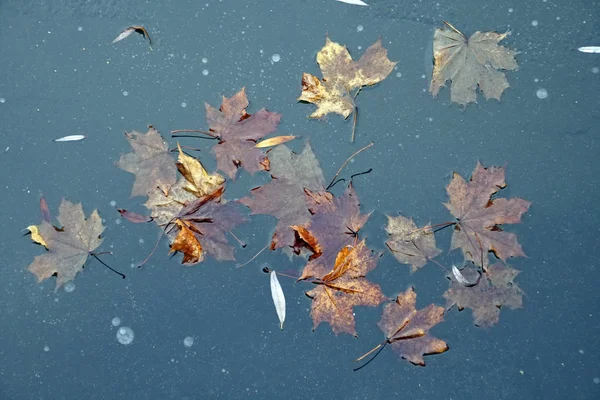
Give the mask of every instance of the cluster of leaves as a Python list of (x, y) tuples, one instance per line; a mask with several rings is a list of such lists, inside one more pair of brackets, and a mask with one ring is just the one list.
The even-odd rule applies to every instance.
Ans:
[[(189, 155), (177, 144), (178, 160), (161, 135), (151, 126), (145, 134), (134, 131), (125, 135), (134, 151), (123, 155), (116, 165), (135, 175), (131, 196), (146, 196), (147, 217), (124, 210), (118, 212), (132, 222), (155, 222), (170, 240), (170, 251), (182, 253), (182, 264), (192, 265), (202, 262), (207, 255), (219, 260), (234, 260), (234, 248), (229, 241), (236, 227), (246, 221), (240, 209), (243, 204), (254, 214), (269, 214), (277, 219), (269, 250), (283, 249), (291, 256), (309, 256), (298, 280), (313, 285), (305, 294), (312, 300), (311, 313), (314, 330), (325, 321), (335, 334), (346, 333), (357, 336), (354, 312), (356, 306), (376, 307), (387, 301), (379, 325), (385, 336), (384, 342), (358, 360), (387, 344), (402, 357), (416, 365), (425, 365), (423, 355), (445, 352), (449, 348), (444, 341), (429, 335), (429, 330), (443, 320), (444, 311), (453, 307), (473, 309), (475, 325), (487, 327), (497, 323), (501, 306), (516, 308), (522, 306), (522, 292), (513, 281), (519, 272), (503, 264), (509, 258), (525, 255), (514, 234), (503, 231), (500, 225), (518, 223), (530, 205), (526, 200), (495, 198), (496, 193), (506, 186), (503, 167), (485, 168), (478, 163), (469, 182), (456, 173), (446, 189), (449, 197), (446, 207), (457, 220), (418, 228), (412, 220), (402, 216), (388, 217), (386, 245), (399, 262), (411, 265), (413, 273), (431, 261), (441, 266), (435, 259), (442, 251), (436, 247), (435, 231), (453, 226), (451, 250), (461, 248), (467, 267), (447, 275), (451, 285), (444, 295), (446, 307), (432, 305), (416, 310), (416, 294), (411, 287), (391, 301), (376, 284), (367, 280), (367, 274), (376, 267), (381, 254), (370, 249), (359, 233), (371, 214), (361, 214), (358, 196), (351, 183), (339, 198), (329, 192), (319, 163), (308, 141), (299, 155), (281, 143), (294, 137), (277, 137), (258, 143), (264, 137), (276, 131), (281, 115), (262, 109), (254, 114), (247, 113), (248, 100), (244, 89), (230, 98), (224, 98), (219, 109), (206, 105), (208, 131), (186, 130), (216, 139), (212, 148), (219, 169), (233, 182), (240, 167), (248, 172), (269, 171), (272, 180), (238, 201), (227, 201), (224, 197), (226, 179), (218, 173), (208, 173), (198, 159)], [(465, 91), (480, 86), (487, 97), (498, 98), (508, 84), (492, 71), (490, 65), (507, 69), (511, 66), (500, 62), (515, 53), (498, 51), (493, 45), (506, 36), (476, 33), (469, 40), (448, 23), (451, 30), (437, 30), (434, 37), (435, 68), (430, 90), (435, 96), (448, 78), (453, 81), (452, 100), (464, 105), (475, 98)], [(308, 73), (303, 74), (301, 100), (314, 103), (319, 107), (310, 117), (319, 118), (332, 111), (347, 117), (356, 109), (354, 99), (362, 87), (384, 80), (394, 67), (380, 41), (371, 46), (358, 62), (353, 61), (346, 48), (328, 39), (317, 58), (323, 74), (322, 80)], [(29, 269), (41, 280), (58, 275), (56, 288), (75, 277), (88, 257), (102, 242), (100, 235), (104, 229), (96, 211), (86, 220), (81, 207), (63, 200), (57, 216), (62, 228), (52, 226), (47, 205), (42, 206), (43, 221), (40, 225), (28, 227), (34, 240), (47, 248), (47, 253), (36, 257)], [(465, 276), (480, 275), (475, 283), (467, 284)], [(278, 145), (267, 152), (263, 147)], [(475, 67), (475, 60), (485, 65)], [(491, 257), (500, 261), (490, 263)]]

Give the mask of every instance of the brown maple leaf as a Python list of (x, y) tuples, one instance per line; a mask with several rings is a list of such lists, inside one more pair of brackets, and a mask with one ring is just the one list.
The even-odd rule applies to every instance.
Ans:
[(444, 205), (457, 218), (452, 239), (451, 249), (461, 248), (466, 261), (471, 261), (486, 268), (489, 262), (488, 252), (492, 252), (497, 257), (505, 262), (510, 257), (525, 256), (515, 234), (503, 231), (499, 225), (506, 224), (513, 224), (521, 222), (521, 217), (528, 209), (530, 205), (528, 201), (518, 198), (507, 199), (503, 198), (492, 198), (493, 195), (506, 186), (505, 179), (505, 169), (501, 167), (485, 168), (478, 162), (469, 182), (465, 181), (460, 175), (454, 172), (452, 180), (446, 188), (450, 201)]
[(487, 99), (493, 98), (499, 100), (504, 90), (510, 86), (503, 72), (498, 70), (516, 70), (518, 66), (514, 56), (518, 53), (497, 44), (510, 33), (499, 34), (495, 32), (475, 32), (469, 39), (449, 23), (445, 22), (449, 29), (436, 29), (434, 36), (433, 52), (434, 60), (434, 67), (432, 79), (430, 85), (430, 93), (435, 97), (447, 81), (451, 81), (451, 101), (465, 107), (469, 102), (476, 102), (476, 91), (478, 86)]
[(218, 169), (226, 173), (231, 179), (235, 181), (237, 169), (241, 167), (253, 174), (261, 170), (269, 170), (269, 161), (261, 148), (255, 147), (257, 141), (275, 131), (281, 118), (279, 114), (262, 109), (253, 115), (247, 113), (246, 109), (249, 104), (244, 88), (230, 98), (223, 97), (221, 108), (217, 109), (206, 103), (206, 116), (210, 131), (219, 139), (219, 143), (213, 147), (212, 151), (216, 156)]
[(313, 320), (313, 331), (322, 321), (330, 324), (334, 334), (347, 333), (357, 336), (353, 311), (353, 307), (361, 305), (375, 307), (387, 299), (381, 291), (379, 285), (369, 282), (366, 278), (366, 274), (375, 268), (380, 254), (375, 254), (367, 248), (364, 240), (353, 246), (346, 246), (341, 249), (333, 264), (325, 264), (321, 258), (309, 262), (305, 267), (299, 280), (309, 280), (318, 286), (305, 294), (312, 299), (311, 316)]
[(437, 256), (442, 251), (436, 247), (435, 237), (432, 230), (428, 226), (419, 230), (413, 220), (402, 216), (392, 217), (388, 216), (388, 223), (386, 227), (386, 231), (390, 236), (389, 240), (385, 242), (387, 246), (399, 262), (411, 265), (411, 272), (415, 272), (422, 267), (430, 260)]
[(180, 229), (171, 246), (171, 251), (179, 251), (185, 254), (181, 264), (192, 265), (203, 261), (205, 253), (219, 260), (234, 260), (233, 247), (229, 244), (225, 234), (229, 232), (235, 227), (246, 220), (239, 211), (237, 204), (230, 202), (224, 202), (221, 197), (225, 188), (221, 187), (214, 192), (185, 205), (173, 221)]
[(131, 197), (138, 196), (146, 196), (157, 187), (166, 193), (176, 181), (176, 167), (170, 154), (168, 146), (159, 133), (150, 125), (148, 132), (144, 134), (136, 131), (126, 134), (128, 141), (133, 149), (132, 153), (123, 154), (117, 164), (122, 169), (128, 172), (134, 173), (136, 177), (131, 193)]
[(175, 164), (180, 174), (180, 176), (175, 185), (173, 185), (167, 193), (157, 188), (149, 193), (149, 197), (145, 205), (151, 212), (151, 216), (158, 225), (163, 227), (171, 222), (179, 213), (185, 204), (190, 203), (201, 197), (208, 195), (217, 191), (225, 183), (225, 179), (218, 173), (209, 174), (198, 159), (187, 155), (182, 151), (178, 144), (180, 153), (177, 161)]
[(214, 192), (219, 187), (225, 183), (225, 179), (221, 175), (216, 173), (210, 175), (203, 167), (199, 160), (184, 153), (178, 143), (179, 156), (176, 165), (179, 172), (185, 180), (182, 182), (184, 190), (199, 198)]
[(322, 81), (310, 74), (304, 73), (302, 79), (302, 92), (298, 100), (312, 103), (318, 106), (317, 110), (311, 114), (309, 118), (319, 118), (331, 112), (339, 113), (346, 118), (352, 113), (355, 107), (353, 97), (350, 92), (355, 89), (373, 85), (385, 79), (393, 69), (396, 64), (387, 58), (387, 50), (382, 47), (381, 39), (368, 48), (358, 61), (353, 61), (351, 56), (346, 47), (332, 41), (327, 36), (325, 46), (317, 53), (317, 60), (323, 76)]
[(308, 224), (291, 226), (296, 231), (297, 239), (294, 245), (295, 252), (299, 253), (302, 247), (308, 247), (313, 254), (309, 259), (324, 258), (321, 262), (330, 266), (334, 261), (337, 254), (343, 247), (356, 241), (360, 230), (371, 214), (360, 214), (360, 202), (351, 183), (341, 197), (336, 198), (329, 192), (323, 191), (315, 192), (305, 189), (306, 203), (312, 216)]
[(272, 181), (262, 186), (252, 189), (251, 196), (242, 198), (240, 202), (250, 208), (253, 214), (270, 214), (279, 219), (272, 238), (271, 246), (272, 250), (279, 248), (293, 245), (295, 238), (294, 231), (289, 226), (307, 224), (310, 220), (310, 215), (306, 202), (304, 188), (313, 191), (325, 190), (323, 173), (308, 141), (301, 155), (294, 153), (286, 146), (282, 145), (277, 147), (268, 153), (271, 169)]
[(360, 361), (382, 347), (391, 344), (393, 351), (403, 358), (416, 365), (425, 366), (424, 355), (437, 354), (447, 351), (449, 346), (444, 341), (429, 335), (429, 330), (443, 320), (444, 308), (431, 304), (420, 310), (416, 311), (416, 293), (412, 287), (398, 295), (396, 300), (385, 305), (381, 319), (378, 325), (387, 337), (385, 341), (355, 361)]
[(89, 254), (99, 246), (103, 240), (100, 236), (105, 228), (102, 224), (102, 220), (95, 209), (87, 220), (84, 215), (81, 203), (75, 204), (63, 199), (59, 207), (59, 214), (57, 218), (63, 229), (57, 229), (45, 220), (39, 226), (39, 233), (44, 238), (48, 251), (44, 254), (36, 256), (34, 260), (27, 269), (37, 277), (40, 282), (56, 274), (57, 278), (55, 291), (66, 282), (73, 280), (78, 272), (82, 271), (85, 262)]
[(475, 325), (486, 328), (495, 325), (499, 319), (501, 307), (508, 307), (512, 309), (522, 308), (522, 303), (523, 291), (513, 282), (520, 271), (506, 266), (499, 262), (489, 266), (482, 276), (478, 284), (471, 287), (467, 287), (453, 279), (450, 288), (444, 293), (443, 297), (447, 300), (446, 307), (449, 309), (456, 305), (460, 311), (466, 308), (472, 309), (473, 316)]

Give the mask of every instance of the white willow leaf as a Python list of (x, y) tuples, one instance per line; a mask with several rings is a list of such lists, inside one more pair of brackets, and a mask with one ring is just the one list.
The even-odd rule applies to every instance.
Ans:
[(579, 51), (585, 53), (593, 53), (597, 54), (600, 53), (600, 46), (584, 46), (578, 48)]
[(360, 0), (337, 0), (337, 1), (353, 5), (366, 6), (368, 6), (369, 5)]
[(284, 294), (281, 286), (279, 282), (275, 271), (271, 271), (270, 276), (270, 282), (272, 298), (280, 321), (280, 328), (283, 329), (283, 325), (285, 320), (286, 312), (286, 306)]
[(71, 136), (66, 136), (61, 138), (55, 139), (52, 141), (58, 142), (77, 141), (84, 139), (87, 136), (83, 135), (69, 135)]

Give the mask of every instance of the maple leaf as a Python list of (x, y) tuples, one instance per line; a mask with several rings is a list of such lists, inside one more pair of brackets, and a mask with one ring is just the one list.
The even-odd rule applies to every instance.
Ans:
[(472, 309), (473, 316), (475, 325), (486, 328), (495, 325), (499, 319), (501, 307), (508, 307), (512, 309), (521, 308), (523, 292), (513, 281), (520, 272), (520, 271), (506, 266), (499, 262), (489, 266), (483, 274), (477, 286), (467, 287), (457, 282), (453, 279), (448, 290), (444, 293), (443, 297), (447, 300), (446, 307), (449, 309), (456, 305), (460, 311), (466, 308)]
[[(171, 251), (181, 251), (184, 255), (182, 263), (189, 265), (195, 264), (204, 260), (204, 255), (209, 254), (219, 260), (233, 260), (233, 248), (228, 244), (225, 234), (244, 220), (234, 203), (226, 203), (220, 199), (224, 190), (224, 178), (217, 173), (209, 174), (198, 160), (185, 154), (178, 145), (180, 153), (176, 166), (181, 175), (176, 184), (171, 187), (168, 193), (164, 192), (158, 188), (149, 193), (149, 197), (145, 205), (150, 211), (154, 221), (165, 230), (172, 241)], [(169, 229), (173, 224), (179, 229)]]
[(392, 217), (388, 216), (388, 223), (386, 227), (386, 232), (390, 235), (390, 239), (386, 243), (387, 247), (391, 250), (394, 256), (399, 262), (411, 265), (411, 272), (415, 272), (426, 264), (428, 260), (433, 259), (442, 251), (437, 248), (433, 231), (429, 228), (418, 229), (413, 220), (402, 216)]
[(299, 254), (301, 247), (308, 247), (312, 252), (311, 260), (320, 257), (324, 258), (321, 262), (327, 265), (332, 264), (339, 251), (351, 241), (356, 241), (359, 231), (369, 218), (370, 214), (360, 214), (360, 203), (351, 183), (341, 197), (336, 198), (330, 193), (325, 191), (315, 192), (305, 189), (306, 203), (312, 217), (308, 224), (292, 226), (298, 236), (294, 248), (295, 252)]
[(432, 79), (430, 85), (430, 93), (435, 97), (447, 81), (451, 81), (451, 101), (466, 107), (469, 102), (476, 102), (476, 91), (478, 86), (487, 99), (493, 98), (499, 100), (504, 90), (510, 86), (503, 72), (498, 70), (516, 70), (518, 66), (514, 56), (518, 53), (497, 44), (510, 33), (499, 34), (495, 32), (475, 32), (469, 39), (450, 24), (445, 22), (450, 29), (436, 29), (434, 36), (433, 52), (434, 60), (434, 67)]
[(209, 174), (204, 168), (198, 159), (185, 154), (178, 143), (179, 156), (176, 165), (178, 170), (185, 180), (182, 181), (184, 190), (193, 194), (194, 196), (199, 198), (207, 195), (215, 191), (218, 187), (224, 185), (225, 179), (219, 174)]
[(220, 199), (225, 188), (221, 187), (214, 192), (185, 205), (173, 221), (179, 228), (179, 232), (171, 246), (171, 251), (179, 251), (185, 254), (181, 264), (192, 265), (203, 261), (205, 252), (218, 260), (234, 260), (233, 248), (228, 242), (225, 234), (246, 220), (238, 210), (237, 204), (230, 202), (224, 202)]
[(99, 246), (103, 240), (99, 237), (105, 228), (97, 211), (95, 209), (87, 220), (84, 215), (81, 203), (75, 204), (63, 199), (59, 207), (59, 214), (57, 218), (63, 228), (57, 229), (45, 220), (39, 226), (39, 233), (44, 238), (48, 251), (44, 254), (36, 256), (34, 260), (27, 269), (37, 277), (40, 282), (56, 274), (57, 278), (55, 291), (66, 282), (73, 280), (78, 272), (82, 271), (83, 265), (89, 254)]
[(386, 337), (386, 341), (359, 359), (361, 359), (383, 345), (391, 344), (393, 351), (413, 364), (424, 366), (425, 362), (422, 356), (442, 353), (448, 350), (446, 342), (428, 334), (429, 330), (443, 320), (444, 308), (433, 304), (416, 311), (416, 293), (412, 287), (397, 296), (396, 300), (385, 305), (381, 319), (378, 325)]
[(180, 152), (176, 166), (180, 176), (175, 185), (173, 185), (167, 193), (157, 188), (148, 194), (149, 197), (144, 206), (151, 211), (151, 216), (159, 226), (164, 226), (173, 220), (179, 213), (185, 204), (192, 202), (198, 198), (214, 193), (220, 187), (224, 185), (225, 179), (218, 173), (209, 174), (204, 168), (199, 160), (184, 154), (178, 144)]
[(458, 248), (462, 249), (465, 260), (480, 264), (486, 269), (489, 262), (488, 252), (492, 252), (504, 262), (510, 257), (525, 256), (515, 234), (502, 231), (500, 224), (513, 224), (521, 222), (521, 217), (528, 209), (530, 205), (528, 201), (518, 198), (507, 199), (503, 198), (490, 198), (506, 185), (505, 180), (505, 169), (501, 167), (485, 168), (478, 162), (469, 182), (465, 181), (460, 175), (454, 172), (452, 180), (446, 188), (450, 201), (444, 205), (458, 221), (455, 226), (452, 238), (451, 250)]
[(251, 173), (263, 170), (269, 170), (269, 161), (263, 151), (255, 146), (257, 141), (263, 137), (275, 131), (281, 118), (279, 114), (262, 109), (253, 115), (247, 113), (246, 109), (249, 104), (244, 88), (230, 98), (223, 97), (221, 108), (217, 109), (206, 103), (206, 118), (211, 131), (219, 138), (219, 143), (213, 147), (212, 151), (216, 156), (218, 169), (226, 173), (231, 179), (235, 181), (237, 169), (241, 167)]
[(330, 324), (334, 334), (347, 333), (357, 336), (353, 311), (353, 307), (361, 305), (375, 307), (387, 299), (381, 291), (379, 285), (369, 282), (366, 278), (366, 274), (375, 268), (380, 254), (375, 254), (367, 248), (364, 240), (353, 246), (346, 246), (338, 253), (332, 268), (330, 264), (325, 264), (322, 259), (313, 260), (306, 265), (299, 280), (309, 280), (317, 286), (305, 294), (312, 299), (311, 314), (313, 321), (313, 331), (322, 321)]
[(317, 53), (317, 60), (323, 76), (322, 81), (310, 74), (304, 73), (302, 79), (302, 92), (298, 100), (312, 103), (318, 106), (317, 110), (311, 114), (309, 118), (319, 118), (331, 112), (340, 114), (346, 118), (353, 112), (355, 106), (353, 98), (350, 94), (352, 90), (376, 84), (386, 78), (393, 69), (396, 64), (387, 58), (387, 50), (382, 47), (381, 39), (368, 48), (358, 61), (353, 61), (351, 56), (346, 47), (332, 41), (327, 36), (325, 46)]
[(294, 231), (289, 227), (295, 225), (303, 225), (309, 223), (311, 214), (309, 212), (306, 202), (304, 189), (315, 191), (324, 190), (324, 180), (323, 173), (308, 141), (301, 155), (294, 153), (285, 145), (279, 146), (272, 150), (268, 154), (270, 160), (272, 181), (251, 191), (251, 196), (242, 198), (240, 202), (250, 208), (253, 214), (270, 214), (279, 219), (272, 238), (271, 246), (272, 250), (294, 244), (295, 238)]
[(136, 131), (130, 133), (126, 133), (127, 138), (134, 151), (132, 153), (122, 154), (117, 164), (121, 169), (132, 173), (136, 176), (130, 197), (139, 196), (146, 196), (158, 186), (162, 191), (168, 192), (169, 188), (176, 182), (176, 168), (171, 157), (168, 146), (159, 133), (150, 125), (148, 132), (144, 134)]

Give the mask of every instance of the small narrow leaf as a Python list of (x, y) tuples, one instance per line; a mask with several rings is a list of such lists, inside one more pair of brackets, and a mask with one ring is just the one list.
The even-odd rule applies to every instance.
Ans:
[(600, 46), (584, 46), (578, 48), (579, 51), (585, 53), (589, 53), (596, 54), (600, 53)]
[(84, 139), (87, 136), (83, 135), (69, 135), (71, 136), (66, 136), (61, 138), (55, 139), (52, 141), (58, 142), (77, 141)]
[(296, 136), (291, 135), (289, 136), (279, 136), (267, 139), (260, 142), (255, 145), (256, 148), (261, 148), (275, 146), (289, 141), (295, 139)]
[(368, 6), (368, 4), (360, 0), (337, 0), (337, 1), (353, 5), (364, 6)]
[(285, 320), (286, 308), (285, 298), (283, 291), (279, 282), (275, 271), (271, 271), (270, 276), (270, 282), (272, 298), (275, 306), (278, 317), (280, 321), (280, 328), (283, 329), (283, 325)]

